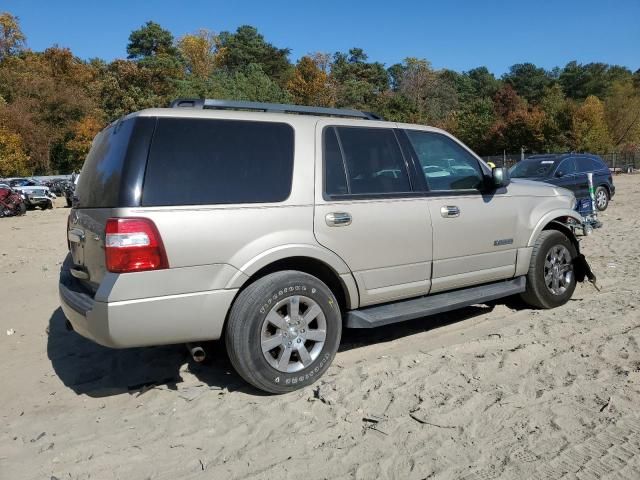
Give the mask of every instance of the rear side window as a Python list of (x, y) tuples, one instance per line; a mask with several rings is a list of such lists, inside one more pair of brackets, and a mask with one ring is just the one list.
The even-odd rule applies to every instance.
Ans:
[(580, 157), (577, 159), (578, 167), (578, 171), (583, 172), (590, 172), (606, 168), (601, 162), (591, 158), (585, 157)]
[(291, 189), (294, 152), (294, 133), (292, 127), (284, 123), (205, 119), (159, 118), (149, 154), (142, 195), (142, 206), (158, 206), (280, 202), (288, 199)]
[(135, 123), (135, 119), (130, 119), (118, 123), (105, 129), (95, 137), (92, 146), (83, 166), (74, 195), (77, 199), (75, 205), (79, 208), (109, 208), (118, 206), (122, 173), (130, 137)]
[(338, 195), (342, 193), (353, 194), (386, 194), (411, 192), (411, 187), (405, 163), (397, 140), (394, 133), (391, 129), (358, 127), (326, 127), (324, 137), (325, 191), (330, 195)]

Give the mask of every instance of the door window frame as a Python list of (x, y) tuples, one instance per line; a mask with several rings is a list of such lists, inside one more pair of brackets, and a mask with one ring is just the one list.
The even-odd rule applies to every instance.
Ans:
[[(411, 131), (440, 136), (450, 140), (476, 160), (483, 177), (482, 181), (484, 186), (488, 182), (491, 173), (488, 169), (475, 153), (463, 144), (453, 137), (436, 131), (411, 129), (412, 128), (404, 128), (399, 130), (405, 139), (406, 147), (409, 150), (414, 169), (420, 181), (423, 190), (424, 196), (452, 196), (485, 195), (488, 193), (483, 189), (462, 189), (440, 190), (430, 190), (426, 176), (422, 170), (421, 164), (417, 153), (410, 140), (407, 132)], [(490, 194), (499, 194), (506, 193), (505, 187), (490, 192)]]
[[(322, 196), (325, 201), (371, 200), (380, 199), (414, 198), (423, 196), (424, 192), (421, 188), (417, 188), (419, 184), (419, 178), (416, 173), (412, 158), (409, 157), (406, 147), (403, 146), (398, 134), (400, 129), (389, 126), (380, 127), (355, 125), (333, 124), (323, 126), (321, 134), (322, 166)], [(327, 193), (327, 175), (325, 158), (327, 153), (326, 148), (325, 136), (328, 129), (333, 129), (336, 137), (342, 161), (347, 187), (350, 191), (350, 181), (348, 173), (348, 167), (338, 129), (347, 128), (374, 130), (382, 130), (391, 131), (394, 136), (397, 146), (401, 156), (409, 184), (410, 191), (404, 192), (364, 193), (331, 194)]]
[(555, 168), (553, 173), (552, 178), (556, 178), (556, 176), (557, 172), (562, 170), (561, 169), (562, 165), (566, 162), (572, 161), (574, 165), (574, 167), (573, 172), (568, 174), (564, 174), (563, 177), (571, 176), (575, 176), (579, 173), (578, 170), (577, 161), (576, 157), (568, 157), (559, 162), (558, 166)]

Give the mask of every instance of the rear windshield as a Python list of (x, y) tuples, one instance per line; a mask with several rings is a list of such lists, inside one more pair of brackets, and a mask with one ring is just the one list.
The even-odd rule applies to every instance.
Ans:
[(292, 127), (284, 123), (207, 119), (159, 118), (149, 154), (142, 195), (142, 206), (159, 206), (279, 202), (288, 199), (291, 189), (294, 152), (294, 135)]
[(74, 205), (79, 208), (108, 208), (118, 206), (122, 170), (129, 141), (135, 120), (129, 119), (109, 127), (97, 135), (86, 159), (74, 193), (75, 201)]
[(513, 167), (510, 172), (510, 176), (514, 178), (545, 178), (551, 175), (555, 168), (556, 163), (554, 160), (542, 159), (528, 159), (520, 162)]

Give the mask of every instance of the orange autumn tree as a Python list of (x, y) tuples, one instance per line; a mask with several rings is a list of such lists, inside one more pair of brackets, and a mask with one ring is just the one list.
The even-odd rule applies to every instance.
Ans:
[(292, 77), (287, 84), (287, 88), (294, 100), (295, 104), (308, 105), (314, 105), (328, 107), (334, 105), (336, 92), (334, 86), (326, 72), (309, 56), (303, 56), (296, 66)]
[(71, 155), (70, 162), (71, 169), (75, 171), (80, 169), (90, 149), (93, 139), (100, 131), (104, 126), (105, 123), (93, 116), (87, 116), (74, 124), (71, 131), (73, 136), (66, 142), (65, 146)]

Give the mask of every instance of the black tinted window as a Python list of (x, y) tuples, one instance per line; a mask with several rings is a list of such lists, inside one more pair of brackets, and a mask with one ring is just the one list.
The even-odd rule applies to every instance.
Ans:
[(477, 159), (461, 146), (447, 136), (436, 133), (420, 131), (407, 131), (408, 136), (415, 150), (419, 160), (421, 169), (426, 179), (430, 190), (438, 191), (445, 190), (456, 190), (479, 189), (483, 181), (483, 173)]
[(160, 118), (152, 141), (142, 195), (142, 206), (279, 202), (288, 198), (291, 188), (294, 150), (293, 141), (293, 129), (288, 125), (279, 123), (205, 119)]
[(324, 154), (325, 176), (325, 190), (328, 195), (343, 195), (348, 193), (348, 189), (343, 161), (334, 127), (324, 129)]
[(120, 189), (122, 171), (129, 141), (136, 119), (130, 119), (107, 128), (97, 135), (83, 166), (74, 195), (77, 199), (76, 206), (80, 208), (104, 208), (117, 206)]
[(341, 145), (347, 170), (349, 193), (354, 194), (377, 194), (410, 192), (411, 188), (404, 160), (394, 133), (391, 129), (350, 127), (336, 127), (337, 138)]
[(578, 167), (578, 172), (590, 172), (606, 168), (601, 162), (587, 157), (580, 157), (577, 159)]
[(585, 172), (589, 172), (594, 170), (594, 165), (590, 158), (583, 157), (579, 157), (576, 159), (577, 165), (577, 171), (580, 172), (584, 173)]

